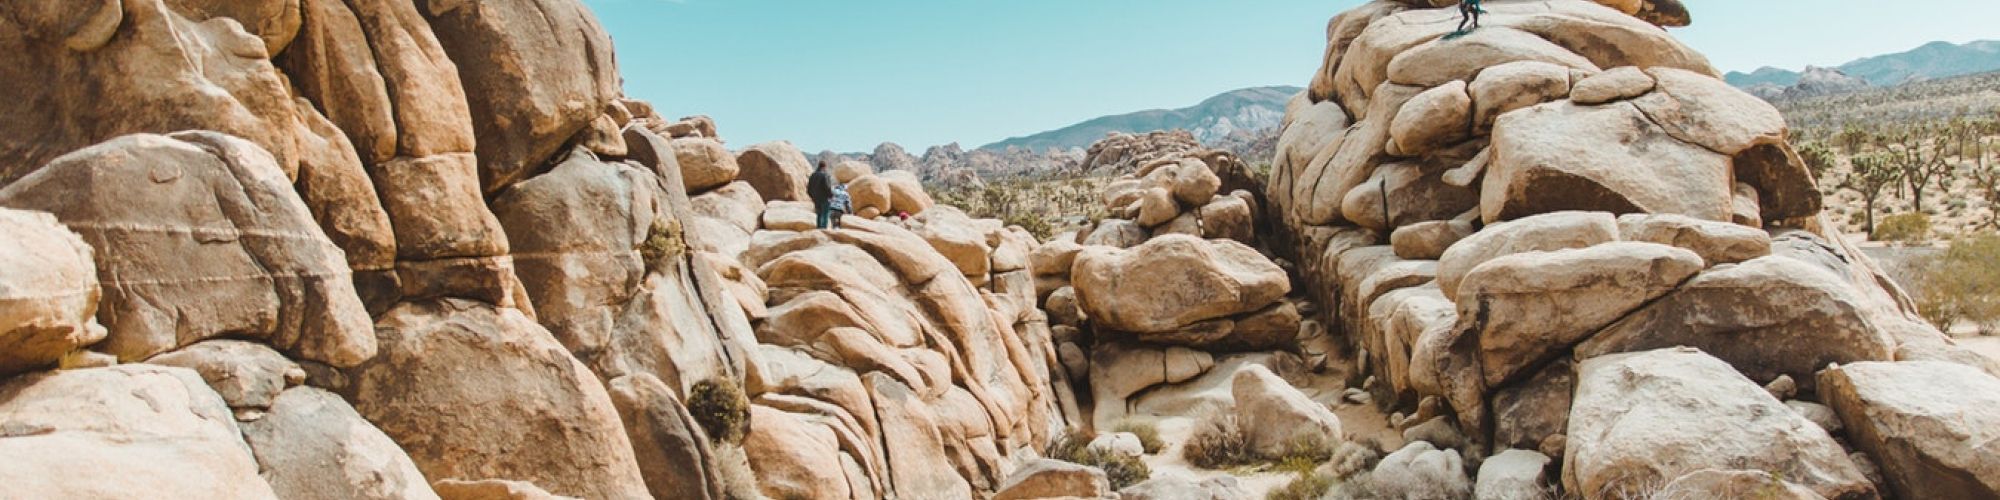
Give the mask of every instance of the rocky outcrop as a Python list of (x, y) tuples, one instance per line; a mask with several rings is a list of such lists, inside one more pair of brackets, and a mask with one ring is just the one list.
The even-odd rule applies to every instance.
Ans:
[(1973, 498), (2000, 495), (2000, 442), (1993, 436), (2000, 418), (1994, 399), (2000, 398), (2000, 379), (1964, 365), (1938, 362), (1870, 363), (1847, 364), (1820, 372), (1820, 394), (1838, 414), (1856, 445), (1880, 461), (1888, 490), (1903, 498)]
[(1185, 236), (1163, 236), (1128, 250), (1088, 247), (1076, 257), (1071, 276), (1082, 308), (1098, 325), (1115, 330), (1139, 333), (1160, 333), (1171, 332), (1204, 321), (1255, 311), (1276, 301), (1290, 291), (1290, 283), (1282, 270), (1247, 246), (1224, 240), (1207, 241)]
[(1826, 432), (1792, 411), (1728, 365), (1691, 347), (1596, 357), (1581, 364), (1564, 465), (1565, 489), (1591, 496), (1646, 490), (1688, 473), (1709, 468), (1731, 468), (1770, 471), (1828, 498), (1862, 498), (1875, 496), (1875, 488)]

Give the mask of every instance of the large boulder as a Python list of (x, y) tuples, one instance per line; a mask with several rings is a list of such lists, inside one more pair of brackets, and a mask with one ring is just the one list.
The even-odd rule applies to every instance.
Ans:
[(1281, 268), (1249, 247), (1231, 240), (1210, 241), (1183, 235), (1162, 236), (1127, 250), (1098, 247), (1086, 248), (1076, 259), (1071, 277), (1084, 311), (1101, 327), (1130, 332), (1168, 332), (1197, 322), (1261, 309), (1290, 292), (1289, 278)]
[(1261, 456), (1277, 458), (1300, 445), (1332, 446), (1344, 440), (1340, 419), (1325, 405), (1315, 402), (1264, 366), (1253, 365), (1248, 369), (1235, 373), (1232, 383), (1232, 393), (1235, 399), (1235, 418), (1244, 433), (1248, 448)]
[(691, 195), (705, 192), (731, 183), (739, 176), (740, 169), (735, 156), (730, 153), (720, 141), (708, 138), (685, 138), (672, 140), (671, 146), (688, 191)]
[(1112, 493), (1105, 472), (1097, 468), (1049, 459), (1035, 459), (1020, 467), (1001, 484), (993, 500), (1024, 500), (1071, 497), (1076, 498), (1103, 498)]
[(1819, 373), (1819, 392), (1845, 425), (1850, 441), (1873, 456), (1880, 465), (1889, 490), (1902, 498), (1989, 498), (2000, 496), (2000, 411), (2000, 379), (1970, 367), (1946, 362), (1849, 363)]
[(1677, 289), (1575, 346), (1577, 360), (1606, 354), (1680, 346), (1696, 347), (1729, 363), (1754, 380), (1769, 381), (1783, 374), (1808, 385), (1816, 372), (1830, 363), (1892, 360), (1896, 342), (1870, 320), (1854, 287), (1822, 268), (1783, 256), (1771, 256), (1704, 272)]
[(376, 333), (383, 343), (380, 355), (344, 373), (339, 391), (365, 417), (402, 446), (428, 478), (497, 477), (529, 481), (558, 493), (594, 498), (649, 498), (620, 418), (602, 383), (543, 328), (517, 310), (468, 301), (445, 299), (401, 304), (378, 320)]
[(307, 375), (300, 366), (262, 344), (233, 340), (209, 340), (148, 359), (147, 363), (191, 369), (203, 378), (242, 420), (255, 420), (271, 407), (281, 393), (303, 382)]
[(1545, 483), (1545, 471), (1551, 459), (1543, 454), (1528, 450), (1508, 449), (1486, 459), (1479, 465), (1474, 490), (1475, 498), (1482, 500), (1532, 500), (1543, 498), (1547, 491)]
[(851, 499), (852, 485), (848, 484), (840, 459), (841, 455), (836, 434), (831, 429), (812, 423), (797, 415), (760, 405), (752, 405), (749, 431), (743, 444), (751, 465), (756, 472), (761, 492), (768, 497), (825, 500)]
[(1825, 431), (1790, 410), (1728, 364), (1690, 347), (1596, 357), (1582, 363), (1569, 427), (1563, 470), (1565, 490), (1588, 497), (1654, 488), (1690, 472), (1714, 468), (1770, 471), (1829, 498), (1872, 498), (1876, 490), (1838, 444)]
[(809, 176), (813, 173), (814, 167), (805, 155), (788, 141), (776, 141), (754, 145), (739, 153), (736, 160), (739, 170), (739, 178), (750, 183), (766, 201), (811, 201), (806, 191)]
[(1457, 299), (1461, 324), (1478, 330), (1481, 360), (1487, 385), (1496, 387), (1529, 367), (1548, 360), (1634, 310), (1666, 294), (1704, 268), (1701, 257), (1688, 250), (1651, 243), (1613, 242), (1580, 249), (1520, 253), (1496, 258), (1477, 267), (1460, 282)]
[(223, 400), (210, 390), (194, 372), (185, 369), (138, 364), (103, 368), (44, 372), (13, 378), (0, 387), (0, 451), (0, 496), (19, 498), (219, 498), (276, 499), (271, 486), (258, 476), (259, 467)]
[(1771, 254), (1771, 235), (1760, 229), (1731, 223), (1705, 220), (1674, 214), (1628, 214), (1619, 217), (1620, 236), (1624, 241), (1648, 242), (1674, 246), (1691, 250), (1702, 257), (1707, 265), (1734, 264)]
[(94, 319), (100, 293), (91, 247), (49, 214), (5, 209), (0, 209), (0, 271), (0, 326), (0, 377), (51, 365), (68, 353), (102, 340), (107, 333)]
[(1464, 459), (1457, 449), (1439, 449), (1428, 441), (1414, 441), (1382, 458), (1369, 475), (1369, 480), (1378, 494), (1388, 498), (1400, 498), (1434, 500), (1470, 498), (1473, 492), (1473, 481), (1466, 476)]
[(1606, 211), (1616, 213), (1677, 213), (1710, 220), (1729, 221), (1733, 189), (1730, 157), (1680, 140), (1629, 102), (1585, 107), (1565, 101), (1534, 106), (1501, 116), (1493, 126), (1491, 159), (1481, 192), (1482, 217), (1489, 223), (1562, 210)]
[(458, 71), (471, 113), (484, 192), (489, 195), (539, 172), (547, 160), (603, 114), (607, 104), (623, 93), (610, 37), (585, 5), (573, 0), (500, 0), (473, 2), (428, 2), (424, 13), (436, 38)]
[(110, 335), (94, 348), (131, 362), (206, 339), (224, 336), (263, 340), (299, 358), (350, 367), (376, 354), (376, 341), (341, 250), (329, 241), (272, 156), (251, 142), (210, 132), (184, 132), (172, 136), (136, 135), (123, 137), (73, 153), (0, 190), (0, 206), (48, 211), (92, 245), (103, 295), (98, 316)]
[(366, 420), (336, 394), (312, 387), (297, 387), (278, 394), (264, 418), (241, 424), (243, 436), (253, 451), (263, 477), (281, 497), (305, 499), (320, 498), (332, 499), (409, 500), (439, 498), (414, 463), (395, 442)]
[(1452, 245), (1444, 251), (1438, 262), (1437, 282), (1447, 298), (1457, 298), (1460, 281), (1477, 267), (1490, 260), (1511, 254), (1534, 251), (1550, 251), (1568, 248), (1580, 248), (1618, 240), (1619, 234), (1615, 218), (1608, 214), (1581, 212), (1563, 212), (1542, 215), (1490, 226)]
[(640, 373), (612, 379), (606, 384), (633, 447), (636, 459), (649, 491), (656, 498), (680, 498), (692, 500), (715, 500), (723, 498), (717, 470), (717, 460), (708, 438), (673, 390), (651, 374)]

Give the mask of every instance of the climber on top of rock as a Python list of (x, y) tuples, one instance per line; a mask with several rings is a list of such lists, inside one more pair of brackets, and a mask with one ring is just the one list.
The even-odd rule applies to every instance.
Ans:
[(1479, 16), (1485, 12), (1481, 6), (1481, 0), (1464, 0), (1459, 3), (1459, 9), (1462, 17), (1457, 30), (1445, 37), (1447, 39), (1453, 39), (1467, 35), (1479, 27)]
[(825, 161), (820, 161), (815, 170), (810, 176), (807, 185), (807, 193), (813, 203), (815, 211), (817, 229), (828, 229), (831, 219), (831, 200), (833, 193), (832, 187), (834, 180)]

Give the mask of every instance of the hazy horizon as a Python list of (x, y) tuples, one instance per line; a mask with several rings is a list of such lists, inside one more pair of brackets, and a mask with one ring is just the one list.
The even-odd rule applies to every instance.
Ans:
[[(1322, 54), (1326, 20), (1361, 1), (1270, 0), (1219, 5), (1196, 0), (1024, 0), (1004, 5), (898, 0), (863, 2), (809, 2), (793, 0), (585, 0), (612, 34), (629, 94), (652, 102), (669, 118), (693, 114), (712, 115), (732, 149), (783, 138), (808, 151), (868, 152), (881, 142), (896, 142), (918, 154), (927, 146), (956, 142), (969, 149), (1008, 138), (1055, 129), (1100, 116), (1190, 106), (1216, 94), (1246, 87), (1306, 85)], [(1670, 32), (1707, 56), (1719, 70), (1748, 72), (1766, 66), (1797, 70), (1809, 65), (1835, 66), (1858, 58), (1905, 51), (1933, 41), (1959, 43), (2000, 37), (1991, 23), (2000, 5), (1969, 0), (1920, 0), (1892, 3), (1851, 0), (1737, 2), (1687, 0), (1695, 25)]]

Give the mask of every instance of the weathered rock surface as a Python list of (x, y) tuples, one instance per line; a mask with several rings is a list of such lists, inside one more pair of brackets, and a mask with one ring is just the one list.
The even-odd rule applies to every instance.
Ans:
[(1624, 103), (1585, 107), (1564, 101), (1530, 107), (1501, 117), (1493, 126), (1492, 155), (1481, 193), (1482, 216), (1488, 223), (1565, 210), (1603, 211), (1617, 213), (1677, 213), (1710, 220), (1728, 221), (1732, 197), (1730, 157), (1683, 141), (1646, 117), (1637, 106)]
[(336, 394), (312, 387), (298, 387), (279, 393), (262, 419), (241, 424), (244, 439), (253, 451), (263, 477), (280, 497), (306, 499), (437, 499), (437, 495), (411, 460), (396, 443), (366, 420)]
[(1872, 497), (1876, 490), (1827, 433), (1793, 412), (1722, 361), (1689, 347), (1596, 357), (1582, 363), (1569, 427), (1563, 474), (1566, 490), (1583, 495), (1609, 495), (1621, 491), (1639, 491), (1701, 469), (1730, 468), (1772, 471), (1827, 498)]
[(1674, 246), (1691, 250), (1700, 256), (1709, 266), (1739, 263), (1771, 254), (1771, 237), (1768, 233), (1757, 228), (1722, 222), (1704, 220), (1673, 214), (1629, 214), (1619, 217), (1620, 236), (1624, 241), (1648, 242)]
[(1479, 466), (1474, 489), (1474, 498), (1481, 500), (1531, 500), (1542, 498), (1546, 491), (1544, 472), (1551, 459), (1537, 452), (1525, 450), (1508, 449), (1484, 460)]
[(1851, 441), (1879, 461), (1888, 489), (1903, 498), (1976, 498), (2000, 495), (2000, 437), (2000, 380), (1978, 370), (1954, 363), (1928, 362), (1870, 363), (1847, 364), (1820, 372), (1819, 392), (1845, 425)]
[(1773, 256), (1703, 272), (1682, 286), (1576, 346), (1577, 360), (1606, 354), (1680, 346), (1696, 347), (1729, 363), (1754, 380), (1770, 380), (1784, 374), (1802, 382), (1811, 382), (1814, 373), (1828, 364), (1891, 360), (1896, 342), (1873, 326), (1853, 288), (1819, 267), (1781, 256)]
[(1547, 360), (1634, 310), (1670, 292), (1703, 268), (1702, 259), (1692, 251), (1651, 243), (1614, 242), (1577, 249), (1512, 254), (1481, 263), (1459, 283), (1458, 304), (1463, 327), (1478, 329), (1481, 360), (1487, 385), (1495, 387), (1534, 364)]
[(1659, 495), (1681, 498), (1762, 498), (1776, 500), (1820, 500), (1826, 498), (1808, 488), (1783, 480), (1768, 471), (1705, 469), (1683, 475), (1658, 488)]
[(1022, 500), (1052, 498), (1103, 498), (1112, 493), (1104, 472), (1096, 468), (1049, 459), (1036, 459), (1020, 467), (998, 488), (993, 500)]
[(51, 365), (67, 353), (102, 340), (106, 334), (105, 329), (96, 323), (95, 316), (100, 291), (91, 247), (48, 214), (0, 208), (0, 271), (0, 321), (0, 377)]
[(1324, 405), (1314, 401), (1261, 365), (1254, 366), (1235, 374), (1231, 388), (1236, 402), (1236, 421), (1243, 430), (1250, 449), (1264, 457), (1281, 457), (1292, 447), (1304, 443), (1315, 443), (1330, 447), (1345, 439), (1339, 418)]
[(185, 368), (195, 371), (241, 417), (256, 414), (244, 410), (265, 410), (271, 408), (275, 399), (284, 391), (303, 382), (307, 375), (301, 367), (264, 345), (234, 340), (211, 340), (197, 343), (184, 348), (148, 359), (146, 363)]
[(1095, 247), (1087, 248), (1077, 257), (1071, 277), (1084, 311), (1102, 327), (1131, 332), (1166, 332), (1201, 321), (1257, 310), (1270, 304), (1290, 291), (1290, 283), (1283, 270), (1245, 245), (1229, 240), (1206, 241), (1182, 235), (1161, 236), (1128, 250)]
[(1457, 298), (1460, 281), (1477, 267), (1493, 259), (1507, 255), (1533, 251), (1550, 251), (1568, 248), (1580, 248), (1618, 240), (1619, 234), (1616, 219), (1608, 214), (1584, 212), (1560, 212), (1492, 225), (1449, 247), (1438, 260), (1437, 281), (1447, 298)]
[(49, 211), (93, 247), (102, 294), (100, 318), (110, 335), (95, 348), (130, 362), (206, 339), (223, 336), (260, 339), (304, 359), (348, 367), (375, 355), (375, 339), (341, 251), (327, 239), (273, 157), (251, 142), (208, 132), (187, 132), (170, 136), (138, 135), (123, 137), (69, 154), (0, 190), (0, 206)]
[(1255, 497), (1243, 489), (1237, 478), (1230, 476), (1222, 476), (1197, 482), (1174, 476), (1159, 477), (1130, 486), (1118, 492), (1122, 500), (1247, 500)]
[(259, 467), (223, 400), (208, 389), (193, 371), (149, 365), (127, 365), (114, 367), (36, 373), (10, 379), (0, 389), (0, 433), (0, 475), (0, 491), (23, 498), (278, 498), (258, 474)]
[(727, 150), (720, 141), (707, 138), (673, 139), (671, 145), (676, 161), (680, 165), (684, 181), (690, 194), (702, 193), (728, 184), (736, 180), (740, 172), (736, 157)]
[(427, 478), (498, 477), (534, 482), (559, 494), (577, 494), (592, 498), (643, 498), (649, 496), (617, 412), (602, 383), (543, 328), (517, 311), (466, 301), (449, 299), (399, 305), (378, 321), (376, 333), (383, 343), (380, 355), (344, 373), (346, 382), (339, 390), (358, 412), (403, 446)]
[(785, 140), (754, 145), (738, 154), (736, 162), (739, 168), (739, 178), (750, 183), (766, 201), (809, 201), (806, 191), (808, 178), (815, 168), (801, 151)]

